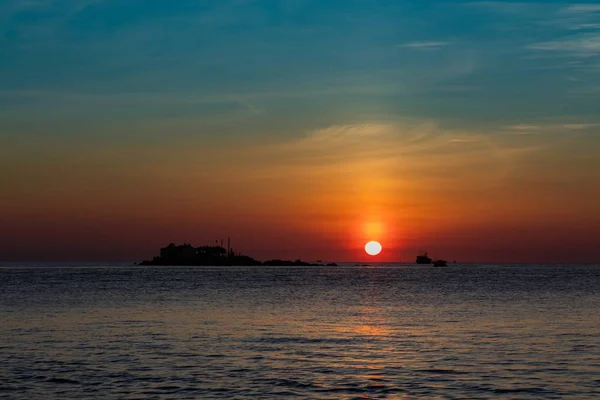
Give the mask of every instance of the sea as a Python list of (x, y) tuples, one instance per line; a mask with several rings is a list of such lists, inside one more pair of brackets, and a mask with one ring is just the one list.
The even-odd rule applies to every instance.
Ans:
[(20, 265), (7, 263), (0, 265), (0, 399), (476, 399), (600, 399), (600, 265), (512, 265), (450, 264), (447, 268), (402, 264), (325, 267), (146, 267), (123, 265)]

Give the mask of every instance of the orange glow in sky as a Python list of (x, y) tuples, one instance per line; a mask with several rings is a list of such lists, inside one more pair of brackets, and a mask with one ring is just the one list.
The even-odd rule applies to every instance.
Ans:
[(370, 125), (332, 126), (289, 140), (273, 139), (267, 144), (240, 143), (235, 145), (193, 146), (168, 142), (146, 145), (107, 143), (99, 147), (92, 141), (74, 141), (60, 149), (60, 157), (47, 154), (48, 143), (13, 140), (11, 152), (1, 149), (0, 171), (19, 171), (5, 178), (12, 188), (1, 197), (0, 224), (11, 227), (0, 232), (0, 251), (15, 258), (32, 257), (39, 259), (145, 259), (170, 242), (189, 242), (200, 245), (231, 236), (235, 249), (258, 259), (281, 258), (295, 259), (368, 260), (363, 244), (377, 239), (386, 250), (379, 257), (380, 261), (413, 260), (415, 255), (427, 250), (433, 257), (460, 261), (568, 259), (574, 254), (584, 260), (595, 254), (595, 238), (600, 226), (595, 199), (600, 195), (599, 179), (580, 187), (577, 182), (583, 171), (576, 161), (556, 167), (559, 145), (581, 158), (593, 150), (577, 142), (548, 141), (543, 149), (532, 145), (523, 147), (500, 135), (493, 140), (472, 134), (471, 141), (453, 141), (454, 134), (442, 130), (431, 134), (429, 126)]

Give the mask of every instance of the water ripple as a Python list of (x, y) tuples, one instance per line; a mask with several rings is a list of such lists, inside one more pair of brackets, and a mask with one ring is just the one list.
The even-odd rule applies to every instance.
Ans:
[(50, 398), (163, 399), (250, 399), (265, 398), (332, 399), (461, 398), (494, 399), (593, 399), (600, 394), (600, 347), (597, 339), (600, 335), (600, 268), (571, 266), (555, 267), (530, 266), (510, 267), (480, 267), (468, 269), (458, 267), (443, 271), (425, 268), (271, 268), (267, 269), (205, 268), (138, 268), (0, 269), (0, 397), (29, 400)]

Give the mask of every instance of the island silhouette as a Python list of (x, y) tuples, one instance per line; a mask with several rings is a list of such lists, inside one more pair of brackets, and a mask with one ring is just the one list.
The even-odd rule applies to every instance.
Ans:
[(195, 247), (189, 243), (185, 243), (181, 245), (170, 243), (169, 245), (160, 249), (160, 255), (156, 256), (151, 260), (143, 261), (136, 265), (149, 266), (337, 266), (337, 263), (311, 263), (300, 260), (286, 260), (274, 259), (262, 262), (251, 257), (236, 252), (228, 245), (227, 249), (220, 245), (211, 246), (207, 245)]

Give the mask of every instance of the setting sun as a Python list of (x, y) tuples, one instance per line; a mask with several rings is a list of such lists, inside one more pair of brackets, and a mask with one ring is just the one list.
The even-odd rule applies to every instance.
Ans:
[(365, 249), (366, 253), (372, 256), (378, 255), (382, 250), (382, 246), (379, 242), (375, 241), (370, 241), (372, 242), (368, 242), (365, 246)]

